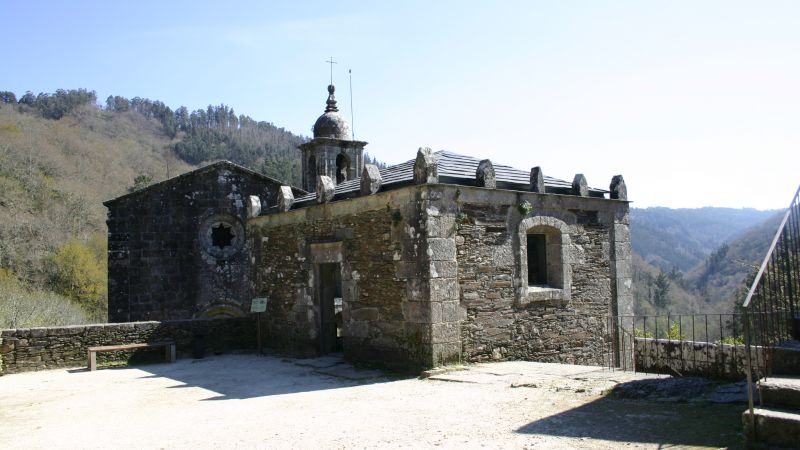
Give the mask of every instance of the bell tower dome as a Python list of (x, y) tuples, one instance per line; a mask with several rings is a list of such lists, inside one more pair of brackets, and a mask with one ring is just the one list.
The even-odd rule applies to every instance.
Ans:
[(350, 125), (339, 113), (334, 93), (336, 88), (331, 83), (328, 87), (328, 96), (324, 113), (319, 117), (313, 126), (313, 140), (298, 146), (302, 153), (302, 179), (303, 189), (313, 193), (316, 189), (316, 179), (318, 175), (324, 175), (330, 177), (336, 184), (359, 177), (363, 167), (363, 149), (368, 142), (354, 140)]

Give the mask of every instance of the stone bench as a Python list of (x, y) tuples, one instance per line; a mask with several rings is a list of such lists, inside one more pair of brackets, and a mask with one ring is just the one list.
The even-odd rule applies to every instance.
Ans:
[(174, 362), (176, 358), (176, 347), (174, 341), (161, 341), (163, 342), (138, 343), (90, 347), (87, 349), (88, 357), (88, 367), (90, 371), (95, 371), (97, 367), (96, 354), (100, 352), (106, 352), (144, 348), (152, 348), (165, 347), (165, 357), (168, 362)]

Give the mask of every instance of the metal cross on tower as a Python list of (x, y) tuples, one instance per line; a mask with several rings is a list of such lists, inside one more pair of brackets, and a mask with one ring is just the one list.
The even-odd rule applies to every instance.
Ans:
[(334, 64), (338, 63), (332, 59), (334, 58), (331, 56), (329, 60), (325, 61), (330, 64), (330, 84), (333, 85), (332, 76), (333, 64)]

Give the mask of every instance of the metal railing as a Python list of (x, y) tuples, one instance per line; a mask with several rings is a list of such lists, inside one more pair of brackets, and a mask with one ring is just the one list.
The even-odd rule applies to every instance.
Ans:
[[(765, 258), (759, 269), (743, 304), (745, 345), (747, 349), (748, 404), (751, 422), (753, 418), (753, 373), (759, 378), (771, 375), (773, 361), (772, 357), (774, 348), (783, 342), (798, 338), (798, 300), (800, 272), (800, 187), (799, 187), (777, 231)], [(764, 348), (764, 365), (754, 364), (749, 351), (752, 346), (758, 346)]]
[[(606, 318), (607, 336), (611, 337), (606, 348), (606, 365), (611, 369), (639, 372), (666, 373), (680, 376), (687, 375), (697, 375), (719, 378), (743, 379), (745, 369), (744, 325), (745, 319), (743, 314), (667, 314), (663, 315), (610, 316)], [(753, 348), (757, 364), (764, 365), (761, 348)]]

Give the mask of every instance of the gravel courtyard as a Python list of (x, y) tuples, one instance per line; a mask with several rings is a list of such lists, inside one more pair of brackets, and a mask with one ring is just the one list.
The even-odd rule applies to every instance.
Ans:
[[(300, 360), (251, 355), (222, 355), (199, 360), (181, 359), (173, 364), (154, 364), (89, 372), (83, 369), (60, 370), (0, 376), (0, 448), (170, 448), (428, 448), (629, 449), (741, 447), (740, 420), (743, 403), (718, 403), (726, 388), (700, 381), (700, 389), (683, 400), (677, 394), (696, 388), (652, 375), (616, 372), (594, 367), (522, 362), (479, 364), (423, 379), (391, 376), (377, 371), (357, 369), (335, 357)], [(615, 385), (622, 384), (621, 394), (606, 395)]]

